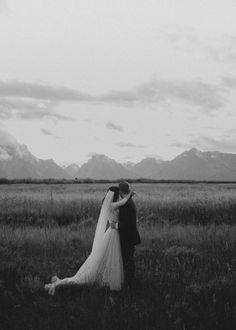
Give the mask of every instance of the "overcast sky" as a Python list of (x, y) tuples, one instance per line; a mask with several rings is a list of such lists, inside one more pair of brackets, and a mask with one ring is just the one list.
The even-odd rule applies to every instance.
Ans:
[(34, 155), (40, 158), (52, 158), (59, 163), (72, 162), (82, 163), (95, 153), (104, 154), (120, 162), (137, 161), (150, 156), (170, 159), (188, 148), (196, 147), (202, 150), (217, 150), (225, 152), (236, 152), (236, 0), (73, 0), (0, 0), (0, 129), (9, 132), (21, 143), (26, 144)]

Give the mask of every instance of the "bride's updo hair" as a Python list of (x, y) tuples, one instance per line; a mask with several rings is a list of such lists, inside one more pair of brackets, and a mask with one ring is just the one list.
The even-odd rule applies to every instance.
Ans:
[(113, 192), (114, 192), (113, 202), (116, 202), (119, 198), (119, 188), (115, 186), (112, 186), (107, 189)]

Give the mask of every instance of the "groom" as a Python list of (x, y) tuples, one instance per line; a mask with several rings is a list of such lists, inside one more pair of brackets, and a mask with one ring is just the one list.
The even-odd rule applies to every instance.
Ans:
[[(135, 269), (134, 258), (135, 245), (137, 245), (141, 243), (140, 235), (139, 235), (136, 224), (136, 208), (132, 196), (126, 204), (119, 208), (119, 219), (118, 228), (120, 237), (121, 249), (122, 257), (124, 266), (125, 274), (125, 287), (131, 288), (134, 276)], [(121, 198), (124, 198), (130, 191), (128, 182), (124, 181), (119, 183), (119, 191)]]

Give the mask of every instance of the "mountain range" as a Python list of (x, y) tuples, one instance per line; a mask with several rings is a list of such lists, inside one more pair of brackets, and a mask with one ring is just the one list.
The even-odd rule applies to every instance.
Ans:
[(34, 178), (40, 179), (49, 178), (60, 178), (58, 179), (66, 178), (70, 178), (69, 174), (62, 168), (53, 161), (53, 159), (43, 160), (39, 159), (30, 153), (26, 145), (16, 144), (14, 145), (0, 145), (0, 177), (3, 178), (13, 179)]
[(0, 177), (10, 179), (21, 179), (25, 178), (42, 179), (52, 178), (57, 179), (74, 179), (72, 178), (84, 179), (88, 178), (109, 180), (125, 178), (128, 179), (135, 179), (142, 178), (160, 180), (186, 180), (209, 181), (236, 181), (236, 154), (217, 152), (219, 151), (211, 151), (203, 152), (195, 148), (185, 151), (173, 159), (168, 161), (158, 160), (154, 158), (146, 158), (138, 163), (128, 163), (122, 164), (104, 155), (94, 155), (85, 163), (81, 167), (76, 164), (71, 164), (67, 166), (60, 166), (51, 159), (43, 160), (36, 157), (30, 152), (26, 145), (18, 144), (1, 144), (0, 140)]

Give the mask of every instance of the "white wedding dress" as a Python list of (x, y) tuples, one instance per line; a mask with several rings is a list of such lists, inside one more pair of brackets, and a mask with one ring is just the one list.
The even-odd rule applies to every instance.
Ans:
[(96, 284), (99, 286), (108, 286), (112, 290), (121, 290), (124, 280), (124, 271), (121, 251), (119, 234), (118, 230), (113, 229), (109, 226), (107, 230), (106, 229), (108, 223), (114, 222), (118, 223), (119, 207), (125, 204), (129, 197), (129, 196), (117, 202), (113, 202), (114, 192), (109, 190), (103, 202), (98, 221), (95, 234), (91, 253), (75, 275), (71, 277), (60, 279), (55, 275), (52, 279), (52, 283), (46, 284), (44, 289), (48, 290), (49, 294), (54, 295), (56, 287), (63, 285), (73, 284), (82, 285), (91, 285)]

